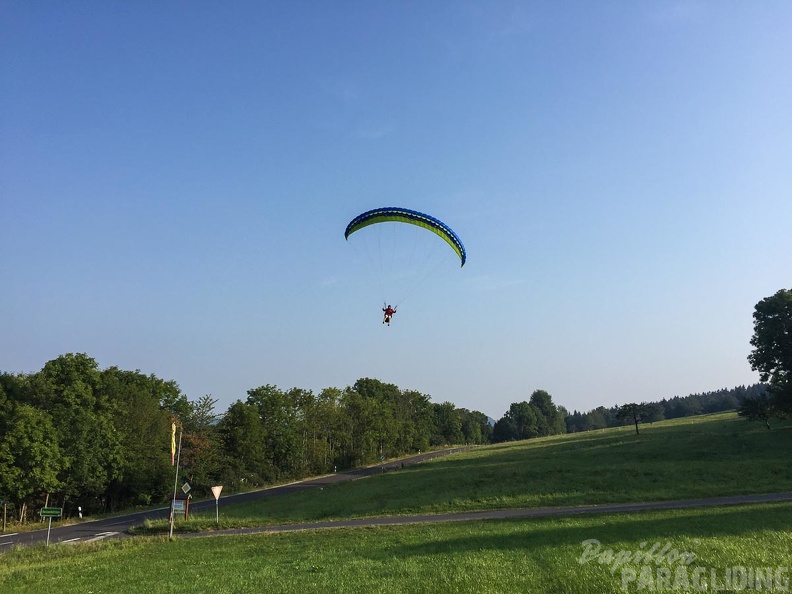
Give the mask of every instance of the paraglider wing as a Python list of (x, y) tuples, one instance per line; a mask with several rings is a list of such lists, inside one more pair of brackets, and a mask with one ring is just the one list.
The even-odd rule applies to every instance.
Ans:
[(463, 244), (455, 232), (443, 222), (429, 215), (417, 211), (396, 207), (386, 207), (371, 210), (363, 213), (354, 218), (348, 225), (345, 231), (345, 239), (355, 232), (370, 225), (386, 222), (402, 222), (422, 227), (436, 234), (449, 244), (459, 257), (461, 261), (461, 266), (464, 266), (466, 259), (466, 252)]

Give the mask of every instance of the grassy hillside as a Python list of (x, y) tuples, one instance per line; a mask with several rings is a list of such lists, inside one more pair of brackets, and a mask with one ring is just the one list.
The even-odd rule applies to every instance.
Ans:
[[(732, 412), (644, 425), (637, 436), (632, 426), (489, 446), (368, 479), (237, 506), (221, 506), (221, 527), (247, 526), (364, 516), (527, 507), (666, 500), (702, 497), (792, 491), (792, 423), (778, 424), (770, 432), (760, 423), (749, 423)], [(214, 527), (214, 513), (195, 517), (183, 528)]]
[[(401, 526), (167, 540), (161, 536), (73, 546), (33, 547), (4, 552), (0, 566), (0, 593), (72, 592), (150, 594), (198, 590), (217, 593), (278, 592), (562, 592), (569, 593), (661, 590), (696, 591), (694, 586), (674, 588), (669, 580), (680, 573), (692, 580), (695, 568), (702, 568), (705, 587), (715, 575), (721, 591), (734, 566), (772, 574), (777, 592), (788, 583), (792, 561), (792, 504), (778, 504)], [(624, 428), (487, 447), (369, 479), (262, 501), (253, 506), (221, 506), (224, 525), (257, 525), (313, 519), (417, 512), (655, 500), (792, 490), (790, 463), (792, 424), (777, 425), (772, 431), (727, 414), (654, 424), (643, 428), (640, 436)], [(690, 565), (669, 557), (614, 566), (612, 555), (586, 559), (584, 541), (595, 540), (606, 550), (633, 554), (654, 547), (694, 555)], [(191, 526), (214, 525), (213, 518), (189, 522)], [(628, 581), (639, 574), (651, 577), (652, 583)]]

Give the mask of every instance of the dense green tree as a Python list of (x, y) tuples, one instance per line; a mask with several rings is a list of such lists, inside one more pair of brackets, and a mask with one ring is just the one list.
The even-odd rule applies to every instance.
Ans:
[(544, 390), (535, 390), (528, 401), (516, 402), (511, 404), (503, 419), (496, 423), (492, 431), (492, 440), (497, 442), (515, 439), (519, 440), (567, 432), (566, 409), (557, 406), (553, 403), (550, 394)]
[(113, 402), (101, 389), (101, 374), (95, 360), (84, 354), (74, 354), (70, 353), (49, 361), (33, 379), (31, 386), (31, 396), (37, 407), (49, 414), (54, 425), (63, 459), (63, 464), (58, 477), (63, 485), (64, 493), (69, 496), (103, 497), (112, 480), (118, 478), (122, 464), (121, 443), (114, 424), (116, 409)]
[(343, 421), (341, 432), (342, 448), (342, 456), (340, 460), (342, 466), (353, 466), (372, 462), (377, 458), (378, 444), (377, 435), (370, 429), (375, 426), (377, 415), (376, 401), (362, 395), (353, 389), (346, 389), (342, 395)]
[(402, 426), (399, 453), (406, 453), (428, 449), (434, 420), (433, 408), (429, 396), (413, 390), (408, 390), (403, 393), (404, 408), (401, 419)]
[(268, 384), (248, 391), (247, 403), (257, 408), (264, 433), (264, 454), (273, 472), (271, 478), (290, 477), (294, 476), (299, 467), (302, 454), (299, 447), (302, 443), (298, 421), (298, 401), (301, 394), (297, 389), (287, 393), (272, 385)]
[(264, 456), (265, 432), (256, 406), (238, 400), (231, 405), (217, 427), (223, 441), (226, 458), (225, 466), (227, 471), (222, 479), (233, 488), (241, 488), (245, 486), (257, 486), (263, 484), (275, 474), (270, 461)]
[(549, 393), (544, 390), (536, 390), (530, 395), (529, 404), (535, 409), (537, 420), (537, 431), (538, 435), (543, 436), (563, 432), (559, 430), (557, 416), (558, 418), (558, 411)]
[(639, 434), (639, 425), (643, 420), (648, 411), (647, 405), (644, 403), (640, 404), (634, 403), (629, 403), (618, 407), (616, 415), (617, 420), (622, 421), (628, 421), (634, 423), (636, 434)]
[(576, 410), (570, 414), (565, 418), (566, 424), (566, 431), (569, 433), (573, 433), (586, 430), (585, 423), (585, 418), (584, 414)]
[(313, 435), (314, 443), (311, 448), (311, 468), (314, 472), (323, 473), (334, 469), (340, 461), (337, 457), (339, 451), (339, 445), (342, 441), (341, 434), (343, 423), (343, 411), (341, 407), (342, 390), (336, 388), (325, 388), (318, 395), (312, 411), (313, 417), (309, 423), (315, 432)]
[(653, 423), (651, 422), (661, 421), (665, 419), (665, 408), (659, 403), (648, 403), (644, 405), (643, 418), (643, 422)]
[(218, 400), (211, 397), (211, 395), (204, 395), (197, 400), (189, 402), (188, 412), (181, 419), (184, 430), (192, 433), (203, 434), (209, 433), (216, 424), (219, 416), (215, 411)]
[(594, 430), (608, 427), (614, 425), (609, 423), (609, 419), (614, 418), (605, 407), (600, 406), (587, 413), (584, 418), (584, 430)]
[(5, 430), (0, 439), (0, 495), (10, 498), (20, 512), (20, 522), (25, 520), (27, 508), (35, 497), (51, 493), (62, 488), (57, 473), (63, 465), (63, 457), (58, 444), (58, 439), (52, 419), (46, 412), (26, 404), (16, 404), (6, 418)]
[(400, 435), (404, 433), (403, 418), (399, 418), (399, 414), (406, 415), (405, 411), (401, 410), (402, 395), (397, 386), (369, 378), (361, 378), (352, 386), (352, 390), (370, 402), (372, 415), (369, 428), (376, 443), (377, 457), (389, 456), (398, 454)]
[(434, 423), (434, 431), (431, 441), (432, 445), (446, 445), (464, 443), (464, 436), (462, 432), (462, 422), (461, 415), (452, 402), (444, 402), (442, 403), (433, 405), (435, 422)]
[(462, 408), (458, 409), (462, 419), (462, 432), (466, 443), (471, 444), (482, 444), (491, 442), (492, 431), (492, 427), (490, 426), (488, 417), (482, 413), (477, 411), (472, 411)]
[[(0, 372), (0, 396), (6, 403), (29, 403), (29, 391), (28, 387), (29, 381), (29, 377), (24, 374), (13, 374), (5, 372)], [(0, 415), (3, 411), (2, 404), (0, 401)]]
[(7, 430), (8, 424), (10, 421), (10, 417), (12, 410), (12, 402), (6, 394), (3, 383), (0, 381), (0, 439), (4, 435)]
[(758, 420), (764, 422), (767, 428), (770, 429), (770, 419), (777, 415), (773, 399), (768, 395), (764, 395), (751, 398), (745, 400), (738, 410), (738, 414), (750, 420)]
[(204, 395), (197, 400), (190, 402), (190, 409), (187, 417), (181, 420), (184, 431), (181, 453), (181, 467), (191, 486), (197, 494), (209, 494), (211, 486), (215, 484), (224, 460), (221, 438), (217, 428), (217, 422), (218, 416), (215, 412), (215, 407), (218, 401), (209, 395)]
[[(114, 366), (101, 371), (101, 391), (104, 398), (113, 400), (115, 406), (113, 423), (119, 440), (121, 456), (116, 478), (112, 481), (108, 490), (109, 507), (116, 508), (128, 505), (149, 505), (162, 500), (170, 490), (168, 486), (170, 473), (170, 413), (161, 408), (157, 390), (158, 379), (153, 376), (147, 376), (137, 371), (124, 371)], [(90, 508), (90, 501), (81, 501), (84, 507)]]
[(769, 384), (770, 394), (773, 401), (773, 409), (776, 415), (792, 415), (792, 290), (783, 289), (757, 303), (753, 314), (754, 330), (750, 343), (754, 348), (748, 357), (752, 369), (759, 372), (761, 381)]
[(190, 401), (185, 394), (183, 394), (178, 384), (172, 380), (163, 380), (158, 378), (152, 374), (150, 377), (152, 394), (158, 399), (161, 408), (167, 411), (174, 417), (178, 419), (187, 419), (192, 413), (192, 409)]
[(518, 430), (517, 425), (514, 419), (507, 415), (505, 415), (496, 422), (493, 428), (492, 440), (497, 443), (503, 442), (514, 441), (518, 439)]
[(562, 434), (567, 433), (567, 427), (566, 420), (569, 415), (568, 410), (564, 406), (558, 405), (556, 406), (557, 412), (555, 422), (553, 426), (554, 434)]
[[(538, 409), (526, 401), (516, 403), (512, 403), (506, 414), (514, 421), (517, 433), (517, 439), (521, 440), (533, 438), (539, 436), (539, 422), (537, 416), (537, 412), (542, 413)], [(546, 425), (544, 418), (542, 423)]]

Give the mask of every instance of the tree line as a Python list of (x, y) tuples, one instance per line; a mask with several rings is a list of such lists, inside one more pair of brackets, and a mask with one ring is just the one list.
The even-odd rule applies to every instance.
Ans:
[(27, 374), (0, 373), (0, 500), (11, 502), (21, 522), (36, 505), (58, 504), (68, 509), (112, 510), (167, 501), (173, 481), (170, 446), (172, 422), (179, 425), (182, 476), (200, 496), (208, 493), (211, 485), (223, 484), (229, 492), (356, 466), (441, 445), (500, 442), (634, 424), (637, 433), (640, 423), (737, 409), (743, 417), (765, 421), (792, 416), (792, 290), (782, 290), (756, 304), (749, 362), (763, 383), (650, 402), (632, 403), (608, 408), (601, 406), (585, 413), (555, 405), (546, 390), (535, 390), (527, 401), (517, 402), (492, 426), (485, 414), (456, 407), (452, 402), (432, 403), (428, 395), (364, 377), (345, 389), (327, 388), (318, 393), (297, 388), (283, 390), (268, 384), (247, 391), (247, 399), (234, 402), (223, 414), (215, 410), (218, 401), (207, 395), (191, 402), (175, 382), (115, 367), (102, 370), (87, 354), (66, 354), (46, 363), (39, 372)]
[(748, 386), (742, 386), (680, 397), (640, 403), (609, 407), (600, 406), (585, 413), (576, 410), (566, 418), (566, 428), (569, 433), (626, 425), (635, 422), (632, 414), (636, 408), (640, 409), (639, 422), (651, 422), (697, 415), (738, 410), (746, 400), (765, 395), (767, 387), (764, 383), (758, 383)]
[(0, 499), (11, 503), (22, 522), (40, 505), (59, 505), (68, 510), (107, 511), (167, 502), (172, 491), (171, 428), (175, 421), (181, 438), (180, 475), (198, 496), (209, 494), (211, 486), (220, 484), (232, 492), (354, 467), (443, 445), (502, 442), (624, 425), (633, 422), (647, 422), (739, 408), (745, 403), (765, 395), (767, 387), (763, 384), (704, 393), (630, 406), (598, 407), (586, 413), (570, 413), (543, 390), (535, 390), (527, 401), (512, 403), (505, 415), (492, 425), (484, 413), (458, 408), (451, 402), (433, 403), (428, 395), (364, 377), (345, 389), (327, 388), (318, 393), (298, 388), (284, 390), (269, 384), (248, 390), (246, 399), (236, 401), (222, 414), (216, 410), (217, 400), (208, 395), (190, 401), (175, 381), (113, 367), (101, 370), (95, 360), (85, 354), (66, 354), (46, 363), (39, 372), (24, 374), (0, 373)]
[(357, 466), (442, 445), (490, 443), (491, 429), (486, 414), (457, 407), (451, 402), (433, 403), (428, 395), (364, 377), (345, 389), (327, 388), (316, 394), (309, 390), (264, 385), (250, 390), (223, 413), (216, 411), (217, 400), (208, 395), (190, 401), (175, 381), (113, 367), (102, 369), (89, 355), (68, 353), (46, 363), (40, 371), (26, 374), (0, 373), (0, 499), (12, 503), (18, 521), (25, 521), (39, 505), (63, 506), (66, 514), (80, 506), (85, 511), (107, 511), (166, 502), (172, 492), (174, 476), (171, 452), (172, 422), (181, 437), (180, 478), (189, 482), (195, 495), (207, 495), (211, 486), (223, 484), (226, 491), (237, 491)]

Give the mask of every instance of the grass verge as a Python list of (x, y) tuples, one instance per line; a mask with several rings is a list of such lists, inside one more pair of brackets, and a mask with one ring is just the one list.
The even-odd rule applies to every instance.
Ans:
[[(349, 529), (228, 537), (167, 539), (154, 537), (86, 545), (24, 548), (4, 553), (0, 573), (0, 591), (6, 594), (51, 592), (93, 594), (113, 593), (148, 594), (197, 591), (234, 594), (253, 592), (441, 592), (602, 593), (647, 590), (650, 578), (653, 590), (674, 586), (677, 592), (696, 592), (696, 585), (711, 584), (713, 576), (723, 586), (727, 576), (736, 576), (735, 566), (763, 579), (768, 568), (773, 580), (788, 578), (792, 555), (792, 504), (766, 504), (750, 506), (583, 516)], [(634, 561), (638, 552), (653, 551), (652, 558), (624, 563), (606, 551), (626, 552)], [(595, 556), (592, 541), (599, 542), (599, 555)], [(678, 577), (685, 573), (687, 586)], [(696, 568), (701, 568), (695, 585)]]

